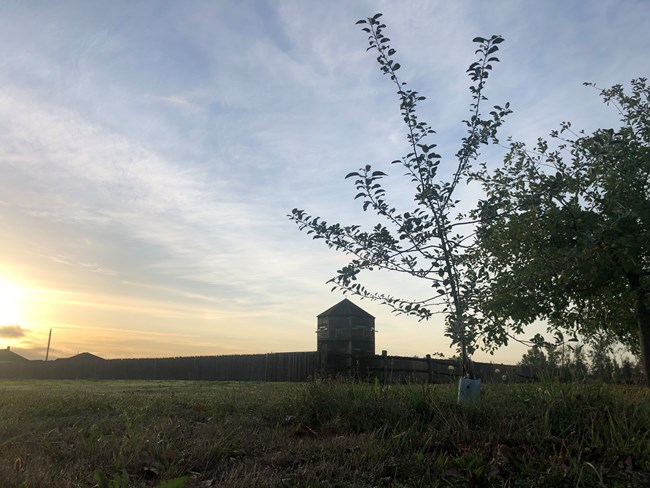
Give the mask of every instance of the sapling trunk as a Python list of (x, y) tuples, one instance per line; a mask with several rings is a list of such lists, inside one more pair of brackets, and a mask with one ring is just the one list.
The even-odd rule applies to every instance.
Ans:
[(650, 386), (650, 309), (647, 305), (648, 294), (643, 289), (637, 290), (636, 317), (639, 329), (640, 350), (641, 354), (641, 361), (645, 375), (646, 386)]

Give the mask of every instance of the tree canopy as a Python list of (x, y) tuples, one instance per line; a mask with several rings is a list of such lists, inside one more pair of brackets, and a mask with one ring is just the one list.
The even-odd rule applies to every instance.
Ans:
[(622, 126), (614, 129), (600, 129), (590, 134), (574, 132), (570, 123), (564, 123), (559, 130), (551, 133), (551, 143), (541, 137), (532, 150), (522, 143), (513, 143), (502, 165), (490, 172), (485, 165), (473, 176), (483, 184), (485, 194), (473, 214), (478, 221), (476, 244), (468, 258), (477, 274), (472, 306), (482, 315), (481, 332), (497, 343), (507, 343), (508, 332), (520, 332), (536, 319), (546, 320), (551, 328), (579, 333), (586, 338), (619, 340), (636, 352), (641, 351), (647, 374), (650, 368), (650, 90), (643, 77), (632, 81), (630, 94), (620, 84), (599, 91), (606, 104), (615, 106), (621, 116)]

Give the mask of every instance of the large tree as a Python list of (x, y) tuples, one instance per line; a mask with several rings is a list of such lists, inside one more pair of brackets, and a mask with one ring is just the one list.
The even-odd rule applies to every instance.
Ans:
[(597, 130), (591, 134), (575, 133), (568, 122), (561, 125), (561, 129), (552, 133), (550, 140), (540, 138), (532, 150), (521, 143), (513, 143), (503, 165), (491, 171), (485, 166), (474, 175), (484, 185), (485, 195), (473, 215), (479, 221), (476, 244), (469, 259), (476, 274), (472, 306), (482, 314), (481, 333), (505, 344), (511, 332), (522, 332), (525, 326), (539, 319), (546, 320), (552, 329), (576, 332), (587, 338), (594, 337), (620, 341), (641, 353), (647, 379), (650, 370), (650, 90), (644, 78), (633, 80), (627, 92), (620, 84), (600, 91), (604, 101), (620, 112), (622, 124), (619, 128)]
[[(418, 92), (408, 89), (397, 75), (400, 65), (394, 58), (396, 52), (383, 32), (386, 26), (379, 19), (381, 14), (357, 22), (368, 35), (369, 50), (375, 51), (381, 72), (389, 77), (396, 88), (402, 117), (405, 125), (408, 150), (406, 156), (392, 163), (400, 167), (413, 184), (413, 207), (407, 211), (399, 211), (389, 203), (381, 181), (387, 174), (368, 165), (348, 174), (346, 178), (353, 178), (363, 210), (372, 210), (380, 219), (376, 226), (367, 231), (358, 225), (331, 224), (296, 207), (290, 216), (301, 228), (327, 244), (351, 257), (349, 264), (340, 269), (332, 280), (335, 289), (385, 303), (396, 312), (427, 319), (437, 312), (446, 313), (447, 334), (460, 349), (463, 360), (463, 375), (470, 375), (468, 357), (475, 345), (471, 317), (466, 299), (470, 285), (466, 279), (467, 270), (462, 263), (467, 241), (461, 225), (466, 223), (457, 220), (455, 192), (459, 184), (468, 174), (481, 146), (496, 141), (496, 132), (509, 108), (495, 106), (487, 117), (483, 117), (480, 109), (486, 98), (484, 92), (485, 84), (494, 63), (499, 62), (495, 55), (503, 37), (476, 38), (478, 59), (468, 67), (472, 99), (469, 118), (464, 121), (467, 131), (453, 162), (443, 162), (432, 140), (434, 131), (428, 124), (420, 120), (416, 112), (417, 103), (425, 99)], [(430, 291), (429, 296), (421, 300), (396, 296), (367, 288), (356, 280), (362, 271), (385, 270), (409, 275), (426, 283)]]

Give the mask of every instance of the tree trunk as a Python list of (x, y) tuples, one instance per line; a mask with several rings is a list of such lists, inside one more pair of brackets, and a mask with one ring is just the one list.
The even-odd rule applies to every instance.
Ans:
[(641, 363), (644, 370), (646, 383), (650, 387), (650, 308), (648, 305), (648, 293), (640, 287), (637, 291), (636, 318), (639, 329), (640, 348), (641, 356)]

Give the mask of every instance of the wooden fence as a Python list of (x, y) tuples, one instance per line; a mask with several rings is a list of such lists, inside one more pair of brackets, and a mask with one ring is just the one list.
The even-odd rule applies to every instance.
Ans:
[[(280, 353), (241, 355), (184, 357), (151, 359), (78, 360), (73, 359), (50, 361), (25, 361), (0, 363), (0, 379), (96, 379), (157, 380), (222, 380), (245, 381), (305, 381), (316, 376), (352, 376), (363, 380), (377, 378), (386, 383), (442, 383), (458, 381), (461, 369), (459, 362), (441, 359), (380, 355), (356, 359), (348, 357), (345, 363), (350, 365), (346, 370), (334, 371), (321, 371), (318, 352), (289, 352)], [(532, 381), (536, 378), (529, 368), (491, 363), (473, 363), (475, 374), (484, 381), (511, 382)]]
[(0, 364), (0, 378), (7, 379), (134, 379), (143, 380), (205, 380), (304, 381), (313, 376), (316, 369), (316, 352), (292, 352), (263, 354), (143, 359), (84, 360), (26, 361)]
[[(428, 356), (424, 358), (413, 357), (393, 356), (383, 354), (354, 361), (350, 374), (361, 379), (366, 378), (378, 378), (385, 383), (445, 383), (458, 381), (462, 370), (462, 365), (457, 361), (442, 359), (435, 359)], [(472, 366), (475, 376), (487, 382), (527, 382), (538, 380), (533, 371), (527, 367), (502, 364), (473, 362)]]

